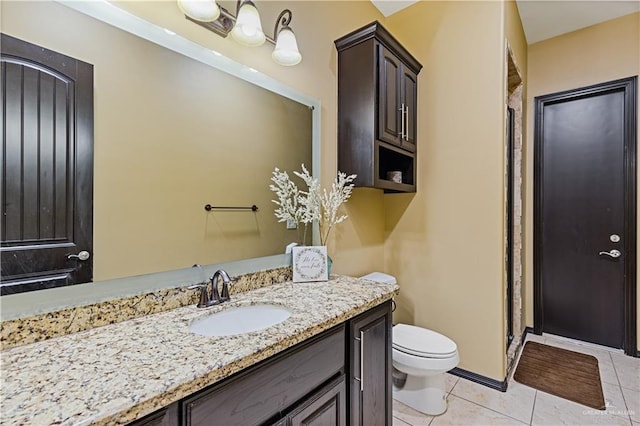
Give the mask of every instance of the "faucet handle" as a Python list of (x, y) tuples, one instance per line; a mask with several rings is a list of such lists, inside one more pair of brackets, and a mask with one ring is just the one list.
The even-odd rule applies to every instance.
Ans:
[(198, 289), (200, 289), (200, 298), (198, 303), (197, 306), (199, 308), (207, 307), (211, 305), (211, 301), (209, 297), (208, 288), (207, 284), (195, 284), (197, 285), (192, 285), (188, 287), (187, 288), (191, 290)]

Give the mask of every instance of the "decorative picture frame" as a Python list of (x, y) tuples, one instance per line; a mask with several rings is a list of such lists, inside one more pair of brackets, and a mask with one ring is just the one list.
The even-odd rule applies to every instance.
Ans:
[(327, 281), (329, 277), (328, 271), (327, 250), (327, 246), (300, 246), (292, 248), (292, 257), (293, 283)]

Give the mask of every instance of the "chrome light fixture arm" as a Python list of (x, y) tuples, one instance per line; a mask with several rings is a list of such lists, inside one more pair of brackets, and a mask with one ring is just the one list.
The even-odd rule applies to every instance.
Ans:
[(279, 15), (276, 21), (274, 26), (273, 39), (267, 37), (268, 41), (275, 45), (276, 43), (279, 32), (278, 29), (280, 23), (283, 29), (285, 28), (290, 29), (289, 25), (292, 19), (292, 12), (288, 9), (284, 9)]

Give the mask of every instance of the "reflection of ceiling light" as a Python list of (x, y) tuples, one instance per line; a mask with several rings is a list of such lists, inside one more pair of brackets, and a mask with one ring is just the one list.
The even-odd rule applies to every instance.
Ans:
[[(218, 7), (214, 0), (177, 0), (180, 8), (187, 17), (191, 20), (223, 37), (227, 36), (230, 32), (234, 40), (244, 45), (251, 46), (261, 46), (266, 40), (275, 45), (271, 58), (280, 65), (289, 66), (298, 64), (302, 59), (293, 30), (289, 27), (292, 17), (292, 12), (288, 9), (283, 10), (277, 18), (274, 29), (274, 38), (264, 35), (258, 10), (252, 0), (237, 0), (236, 17), (225, 9)], [(202, 11), (211, 7), (212, 2), (218, 10), (220, 15), (213, 19), (208, 19), (211, 15)], [(193, 6), (198, 13), (191, 12), (187, 13), (187, 5)], [(197, 15), (207, 18), (203, 19), (197, 17)]]
[(209, 22), (217, 20), (220, 15), (220, 9), (215, 0), (176, 0), (181, 11), (186, 15), (198, 21)]
[(168, 34), (172, 36), (176, 35), (176, 33), (170, 30), (165, 28), (164, 31)]

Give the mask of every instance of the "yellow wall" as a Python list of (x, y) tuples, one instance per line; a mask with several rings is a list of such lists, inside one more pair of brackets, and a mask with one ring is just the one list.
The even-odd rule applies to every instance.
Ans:
[[(286, 244), (296, 239), (296, 231), (287, 231), (285, 225), (275, 220), (273, 198), (268, 186), (274, 165), (286, 170), (298, 170), (301, 163), (311, 164), (311, 112), (309, 108), (53, 2), (2, 2), (3, 32), (94, 64), (94, 158), (94, 281), (183, 268), (196, 263), (207, 264), (282, 253)], [(205, 212), (203, 206), (208, 203), (224, 206), (259, 205), (258, 213), (236, 212)]]
[[(636, 13), (533, 44), (529, 46), (528, 73), (528, 90), (527, 101), (528, 107), (527, 132), (527, 161), (526, 190), (527, 196), (525, 213), (526, 217), (526, 295), (525, 304), (527, 325), (533, 326), (533, 248), (532, 244), (533, 226), (533, 130), (534, 126), (533, 113), (533, 101), (536, 96), (567, 90), (640, 74), (640, 13)], [(638, 328), (640, 331), (640, 314), (638, 320)], [(637, 299), (640, 306), (640, 291)]]
[(504, 291), (503, 287), (504, 251), (504, 109), (505, 99), (504, 74), (503, 6), (501, 2), (421, 2), (387, 19), (387, 27), (424, 66), (419, 76), (417, 193), (408, 195), (385, 194), (386, 223), (385, 264), (388, 272), (398, 277), (401, 288), (395, 320), (423, 326), (445, 334), (457, 342), (461, 358), (460, 367), (498, 380), (504, 380)]
[[(505, 35), (511, 49), (513, 58), (524, 82), (526, 82), (527, 74), (528, 47), (518, 9), (515, 0), (507, 0), (505, 3), (505, 12), (504, 17)], [(526, 83), (524, 86), (526, 92)]]

